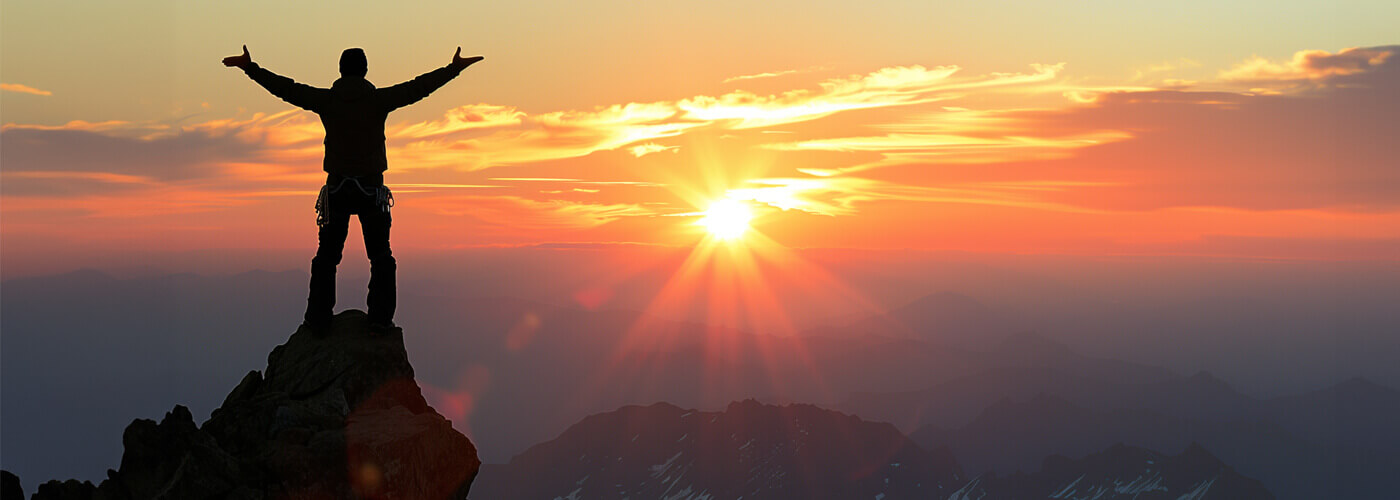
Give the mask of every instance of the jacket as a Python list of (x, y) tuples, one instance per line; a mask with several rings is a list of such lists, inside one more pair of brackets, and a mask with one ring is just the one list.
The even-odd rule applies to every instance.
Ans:
[(388, 169), (384, 130), (388, 114), (394, 110), (421, 100), (460, 74), (462, 69), (449, 65), (421, 75), (409, 81), (381, 89), (362, 77), (341, 77), (328, 89), (314, 87), (296, 82), (251, 63), (243, 70), (251, 79), (282, 100), (319, 115), (326, 132), (323, 168), (327, 173), (355, 177), (366, 177), (382, 181), (382, 173)]

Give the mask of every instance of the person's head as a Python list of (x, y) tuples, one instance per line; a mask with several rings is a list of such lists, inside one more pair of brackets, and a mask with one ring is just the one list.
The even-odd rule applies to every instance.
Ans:
[(339, 70), (342, 76), (349, 77), (357, 77), (361, 78), (365, 76), (367, 72), (367, 59), (362, 48), (350, 48), (343, 51), (339, 62)]

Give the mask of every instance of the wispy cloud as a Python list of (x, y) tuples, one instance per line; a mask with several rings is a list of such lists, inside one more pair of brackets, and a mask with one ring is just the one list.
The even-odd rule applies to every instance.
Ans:
[[(944, 92), (1039, 81), (1052, 77), (1059, 67), (1038, 66), (1034, 75), (1002, 74), (951, 80), (957, 67), (888, 67), (871, 73), (827, 80), (816, 87), (765, 96), (739, 91), (714, 97), (700, 96), (674, 101), (622, 104), (587, 110), (569, 110), (530, 115), (511, 106), (477, 104), (455, 107), (438, 120), (389, 126), (387, 132), (390, 160), (397, 172), (451, 171), (468, 172), (502, 166), (523, 165), (588, 156), (597, 152), (625, 149), (636, 158), (677, 148), (652, 142), (702, 128), (746, 129), (807, 122), (854, 110), (915, 105), (950, 98)], [(305, 165), (318, 163), (324, 133), (314, 115), (296, 110), (244, 119), (224, 119), (177, 127), (169, 124), (77, 121), (61, 126), (8, 125), (3, 131), (8, 143), (20, 151), (10, 162), (18, 170), (86, 170), (149, 176), (165, 179), (220, 176), (253, 165)]]
[(728, 83), (736, 81), (770, 78), (802, 72), (803, 70), (792, 69), (774, 72), (765, 72), (754, 74), (742, 75), (726, 78), (722, 83)]
[(630, 148), (630, 151), (634, 156), (639, 158), (646, 155), (665, 151), (678, 151), (679, 146), (664, 146), (654, 143), (646, 143)]
[[(729, 191), (731, 197), (823, 215), (854, 215), (862, 203), (883, 200), (986, 204), (1058, 211), (1131, 211), (1186, 207), (1233, 207), (1248, 210), (1386, 211), (1400, 209), (1400, 177), (1391, 168), (1400, 151), (1385, 135), (1398, 133), (1392, 111), (1400, 110), (1400, 98), (1393, 91), (1400, 82), (1400, 62), (1391, 57), (1392, 48), (1344, 50), (1336, 54), (1306, 50), (1284, 65), (1245, 63), (1226, 75), (1231, 78), (1313, 85), (1308, 97), (1267, 96), (1248, 93), (1168, 90), (1150, 88), (1084, 89), (1094, 95), (1072, 106), (1040, 109), (978, 110), (950, 106), (864, 125), (890, 131), (882, 135), (842, 135), (760, 144), (765, 149), (790, 152), (826, 152), (860, 160), (834, 167), (803, 166), (795, 169), (812, 177), (757, 179), (749, 186)], [(1048, 83), (1033, 88), (1042, 92), (1064, 92), (1063, 83)]]
[(446, 168), (461, 171), (472, 171), (501, 166), (527, 164), (586, 156), (595, 152), (616, 150), (639, 142), (674, 136), (706, 124), (698, 121), (678, 119), (676, 107), (666, 103), (630, 104), (599, 108), (588, 111), (561, 111), (529, 116), (515, 111), (498, 113), (497, 117), (509, 116), (481, 126), (459, 127), (455, 130), (434, 132), (430, 126), (416, 127), (411, 138), (390, 137), (391, 162), (409, 170)]
[[(647, 235), (661, 241), (675, 214), (688, 213), (717, 195), (748, 201), (770, 212), (840, 224), (874, 213), (913, 213), (915, 204), (958, 205), (958, 211), (1020, 211), (1056, 217), (1087, 214), (1120, 216), (1205, 207), (1243, 211), (1318, 210), (1353, 213), (1400, 210), (1400, 178), (1394, 173), (1397, 96), (1400, 64), (1385, 47), (1327, 52), (1308, 51), (1285, 62), (1246, 62), (1201, 87), (1170, 89), (1162, 85), (1078, 86), (1061, 65), (1034, 65), (1028, 72), (963, 75), (956, 66), (897, 66), (831, 79), (771, 95), (743, 92), (538, 113), (483, 103), (455, 107), (434, 120), (392, 124), (387, 129), (392, 185), (404, 196), (400, 209), (421, 217), (434, 232), (484, 236), (460, 236), (458, 242), (529, 241), (538, 234)], [(273, 214), (306, 201), (322, 178), (323, 130), (315, 114), (290, 110), (189, 124), (77, 121), (55, 126), (9, 124), (0, 129), (6, 214), (45, 212), (52, 218), (27, 227), (60, 227), (79, 218), (148, 217), (195, 227), (209, 212)], [(1302, 85), (1307, 95), (1262, 95), (1251, 88), (1292, 89)]]
[(51, 96), (52, 92), (35, 88), (22, 84), (4, 83), (0, 83), (0, 91), (29, 94), (41, 96)]
[(655, 210), (638, 204), (618, 203), (591, 203), (563, 200), (538, 200), (517, 196), (455, 196), (423, 200), (437, 214), (447, 216), (468, 217), (483, 225), (488, 226), (537, 231), (592, 228), (625, 217), (653, 216), (659, 214)]
[(1101, 131), (1062, 137), (1006, 136), (995, 137), (962, 135), (906, 133), (877, 136), (847, 137), (772, 144), (764, 146), (776, 150), (795, 151), (876, 152), (883, 154), (887, 161), (879, 163), (859, 165), (840, 169), (802, 169), (806, 172), (824, 176), (840, 172), (854, 172), (878, 167), (885, 164), (919, 161), (934, 163), (955, 163), (964, 164), (991, 163), (1030, 159), (1066, 158), (1075, 149), (1126, 139), (1132, 136), (1125, 131)]
[[(749, 181), (751, 186), (727, 190), (726, 196), (733, 199), (751, 201), (782, 210), (795, 210), (823, 216), (849, 216), (859, 213), (857, 204), (878, 201), (896, 201), (949, 204), (990, 205), (1070, 212), (1082, 212), (1088, 210), (1061, 203), (1045, 201), (1022, 186), (963, 184), (959, 185), (929, 186), (904, 184), (851, 176), (812, 178), (768, 178)], [(1054, 183), (1039, 183), (1034, 191), (1058, 190), (1065, 187)]]
[(959, 69), (955, 66), (943, 66), (930, 69), (920, 66), (885, 68), (869, 74), (828, 80), (819, 84), (819, 91), (795, 90), (781, 94), (764, 96), (745, 91), (738, 91), (716, 97), (700, 96), (680, 101), (677, 106), (690, 118), (707, 121), (727, 121), (727, 128), (740, 129), (756, 128), (814, 120), (844, 111), (924, 103), (937, 99), (932, 92)]
[(546, 182), (569, 183), (593, 185), (619, 185), (653, 187), (663, 185), (658, 183), (641, 181), (608, 181), (588, 180), (568, 178), (492, 178), (489, 180), (498, 181), (521, 182)]
[(394, 125), (386, 130), (386, 136), (404, 140), (422, 140), (470, 130), (496, 128), (522, 125), (528, 115), (513, 107), (485, 104), (475, 104), (462, 106), (448, 110), (442, 119), (419, 123)]

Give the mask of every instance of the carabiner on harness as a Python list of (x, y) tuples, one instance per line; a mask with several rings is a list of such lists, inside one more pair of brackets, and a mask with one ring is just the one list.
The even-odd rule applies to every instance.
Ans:
[(331, 186), (329, 182), (321, 187), (315, 206), (318, 227), (323, 227), (328, 221), (330, 217), (330, 205), (331, 197), (342, 189), (347, 182), (352, 182), (357, 190), (366, 196), (374, 196), (375, 204), (383, 213), (389, 213), (391, 208), (394, 204), (394, 199), (391, 191), (386, 185), (380, 184), (368, 190), (357, 177), (344, 176), (335, 186)]

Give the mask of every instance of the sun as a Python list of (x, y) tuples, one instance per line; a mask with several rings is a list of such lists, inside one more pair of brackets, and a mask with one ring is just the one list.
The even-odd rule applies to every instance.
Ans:
[(747, 204), (733, 199), (722, 199), (712, 203), (697, 224), (706, 228), (710, 235), (721, 240), (734, 240), (743, 236), (749, 228), (749, 224), (753, 216)]

